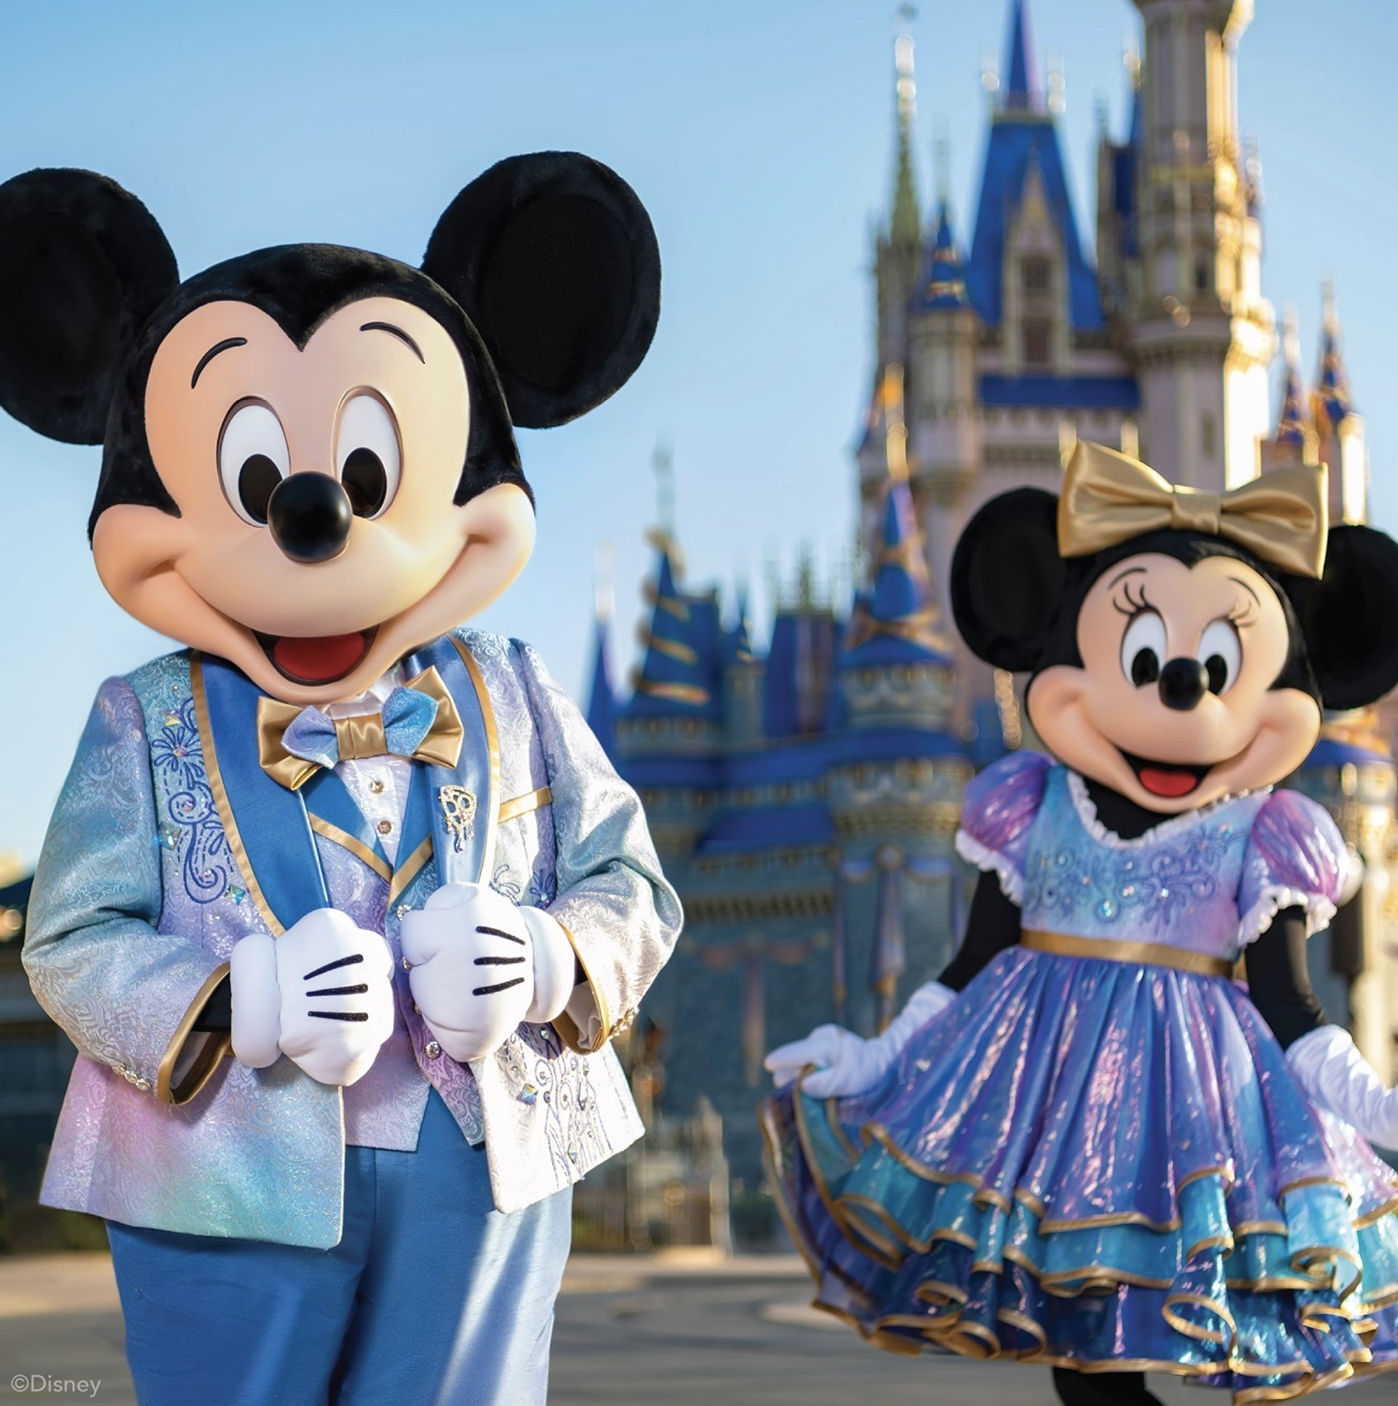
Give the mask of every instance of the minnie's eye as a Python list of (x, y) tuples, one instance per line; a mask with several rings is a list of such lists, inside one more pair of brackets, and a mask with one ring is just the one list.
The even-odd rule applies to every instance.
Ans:
[(362, 392), (352, 396), (343, 406), (337, 433), (336, 461), (341, 481), (356, 516), (371, 518), (381, 515), (393, 501), (401, 478), (401, 452), (396, 425), (387, 405), (374, 394)]
[(1241, 667), (1241, 643), (1235, 626), (1229, 620), (1216, 620), (1206, 628), (1195, 657), (1204, 665), (1209, 681), (1209, 690), (1216, 694), (1224, 694), (1236, 680)]
[(1138, 687), (1155, 682), (1160, 675), (1162, 661), (1166, 652), (1166, 634), (1163, 620), (1155, 611), (1142, 611), (1132, 618), (1124, 634), (1121, 649), (1121, 666), (1125, 677)]
[(224, 423), (218, 442), (218, 461), (221, 483), (228, 502), (238, 516), (251, 525), (264, 526), (267, 521), (268, 504), (273, 491), (290, 471), (288, 446), (282, 426), (270, 407), (259, 401), (245, 401), (234, 407)]

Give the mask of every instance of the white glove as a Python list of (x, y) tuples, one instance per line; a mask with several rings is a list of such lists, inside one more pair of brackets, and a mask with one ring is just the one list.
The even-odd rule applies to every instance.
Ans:
[(236, 1059), (256, 1069), (269, 1066), (283, 1053), (318, 1082), (338, 1086), (351, 1085), (366, 1073), (395, 1025), (391, 951), (381, 935), (358, 927), (347, 914), (329, 907), (308, 913), (276, 940), (263, 933), (242, 938), (230, 952), (231, 1040)]
[(495, 1051), (523, 1020), (541, 1025), (559, 1016), (572, 992), (576, 967), (573, 949), (561, 926), (543, 910), (516, 906), (490, 888), (475, 884), (456, 883), (443, 886), (430, 896), (423, 909), (403, 915), (399, 943), (410, 967), (409, 980), (415, 1002), (444, 1052), (463, 1063)]
[(801, 1091), (816, 1097), (847, 1096), (868, 1091), (879, 1083), (915, 1033), (956, 999), (957, 993), (935, 981), (927, 983), (912, 994), (904, 1008), (880, 1036), (866, 1041), (840, 1026), (823, 1024), (802, 1040), (783, 1045), (768, 1054), (764, 1062), (779, 1088), (795, 1079), (807, 1065), (816, 1064), (820, 1069), (801, 1081)]
[(1288, 1048), (1285, 1055), (1291, 1070), (1312, 1101), (1352, 1125), (1366, 1140), (1388, 1149), (1398, 1148), (1398, 1089), (1388, 1090), (1379, 1076), (1357, 1048), (1349, 1032), (1338, 1026), (1325, 1025), (1303, 1036)]

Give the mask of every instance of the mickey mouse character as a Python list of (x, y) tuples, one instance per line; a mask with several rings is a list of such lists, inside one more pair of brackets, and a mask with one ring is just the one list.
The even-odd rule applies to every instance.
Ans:
[[(817, 1302), (897, 1352), (935, 1345), (965, 1354), (1050, 1364), (1064, 1403), (1150, 1403), (1145, 1368), (1233, 1390), (1237, 1401), (1274, 1400), (1398, 1365), (1398, 1184), (1365, 1140), (1398, 1145), (1398, 1104), (1341, 1028), (1325, 1024), (1306, 975), (1305, 937), (1329, 921), (1349, 882), (1348, 853), (1326, 812), (1299, 794), (1271, 787), (1302, 762), (1317, 738), (1322, 710), (1372, 702), (1398, 682), (1398, 544), (1363, 526), (1326, 529), (1324, 469), (1278, 470), (1222, 496), (1178, 487), (1117, 452), (1082, 442), (1068, 465), (1062, 497), (1025, 489), (994, 498), (969, 522), (952, 559), (952, 604), (958, 628), (977, 655), (1000, 669), (1029, 672), (1027, 715), (1050, 753), (1019, 751), (990, 766), (968, 786), (957, 847), (982, 873), (960, 954), (875, 1040), (828, 1025), (767, 1058), (782, 1084), (763, 1110), (779, 1203), (820, 1287)], [(1246, 952), (1248, 987), (1233, 979)]]
[(421, 270), (368, 252), (313, 243), (258, 250), (184, 281), (151, 214), (111, 180), (79, 170), (37, 170), (0, 186), (0, 405), (43, 435), (105, 448), (90, 533), (100, 579), (128, 613), (189, 646), (102, 686), (52, 823), (36, 877), (25, 963), (38, 998), (79, 1049), (45, 1179), (44, 1201), (106, 1218), (127, 1325), (128, 1354), (142, 1404), (321, 1402), (543, 1403), (554, 1301), (570, 1239), (571, 1184), (642, 1131), (609, 1039), (626, 1026), (677, 936), (681, 911), (661, 872), (638, 802), (529, 645), (459, 627), (509, 585), (532, 551), (535, 516), (511, 427), (558, 425), (598, 404), (627, 381), (650, 345), (659, 308), (659, 258), (652, 227), (634, 192), (608, 169), (578, 154), (546, 153), (504, 160), (459, 192), (436, 226)]

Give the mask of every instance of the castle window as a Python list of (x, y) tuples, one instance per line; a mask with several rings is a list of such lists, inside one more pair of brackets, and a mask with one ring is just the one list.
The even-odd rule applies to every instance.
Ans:
[(1207, 262), (1201, 260), (1196, 263), (1195, 270), (1195, 291), (1200, 292), (1207, 292), (1210, 286), (1209, 269)]
[(1048, 258), (1041, 256), (1028, 256), (1021, 261), (1021, 275), (1023, 292), (1032, 295), (1044, 295), (1050, 291), (1050, 264)]
[(1022, 325), (1022, 357), (1025, 367), (1047, 367), (1051, 361), (1051, 324), (1046, 318), (1025, 319)]

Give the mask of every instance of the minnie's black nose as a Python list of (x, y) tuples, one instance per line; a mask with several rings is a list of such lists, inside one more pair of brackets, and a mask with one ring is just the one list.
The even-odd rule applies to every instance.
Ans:
[(1180, 657), (1167, 662), (1160, 673), (1159, 690), (1162, 702), (1168, 707), (1183, 711), (1194, 709), (1208, 690), (1209, 678), (1204, 664), (1192, 657)]
[(345, 550), (354, 516), (348, 496), (339, 481), (325, 474), (314, 472), (298, 472), (283, 479), (272, 492), (268, 503), (267, 520), (274, 539), (282, 551), (292, 560), (307, 564), (332, 560)]

